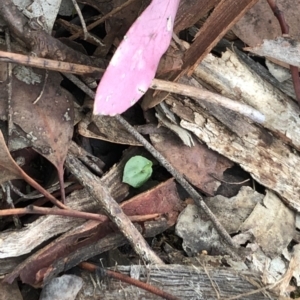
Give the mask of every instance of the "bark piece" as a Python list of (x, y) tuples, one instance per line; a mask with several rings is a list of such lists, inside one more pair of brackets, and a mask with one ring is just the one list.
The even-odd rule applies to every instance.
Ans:
[(91, 120), (87, 117), (80, 121), (78, 125), (78, 130), (81, 135), (85, 137), (103, 140), (108, 141), (114, 143), (129, 145), (134, 146), (140, 146), (141, 144), (131, 135), (113, 118), (106, 116), (101, 116), (93, 116), (93, 120)]
[[(72, 218), (67, 218), (53, 215), (51, 216), (42, 216), (37, 220), (21, 230), (17, 230), (5, 231), (0, 233), (1, 244), (0, 263), (4, 260), (13, 257), (17, 258), (22, 255), (25, 255), (44, 242), (59, 234), (63, 233), (84, 223), (84, 220)], [(108, 185), (113, 196), (119, 202), (123, 200), (128, 194), (128, 185), (121, 182), (124, 165), (129, 158), (136, 153), (136, 149), (130, 149), (129, 151), (125, 151), (124, 155), (120, 163), (112, 167), (110, 171), (101, 178)], [(67, 205), (71, 208), (77, 210), (89, 212), (95, 212), (100, 211), (99, 205), (91, 198), (86, 189), (83, 189), (72, 193), (66, 200)], [(2, 270), (0, 267), (0, 273)]]
[(17, 281), (16, 283), (10, 284), (4, 282), (0, 282), (0, 290), (1, 300), (23, 300), (23, 298), (19, 289)]
[[(10, 274), (6, 278), (7, 282), (11, 282), (19, 275), (23, 282), (33, 285), (39, 284), (42, 280), (46, 273), (50, 279), (50, 275), (56, 274), (60, 271), (65, 270), (79, 263), (80, 261), (85, 260), (108, 249), (107, 241), (100, 240), (118, 229), (107, 221), (100, 224), (96, 221), (89, 221), (70, 231), (49, 244), (22, 263)], [(168, 218), (162, 218), (161, 220), (155, 221), (144, 224), (144, 232), (147, 236), (151, 236), (166, 229), (174, 224), (178, 213), (181, 209), (180, 199), (179, 199), (173, 179), (161, 184), (153, 189), (137, 196), (123, 203), (121, 207), (127, 215), (146, 215), (155, 213), (166, 214)], [(86, 251), (91, 248), (93, 251)], [(125, 241), (121, 240), (122, 244)]]
[[(176, 226), (176, 232), (183, 240), (183, 248), (189, 256), (194, 256), (198, 253), (205, 250), (211, 253), (224, 253), (224, 248), (216, 231), (212, 225), (211, 221), (207, 219), (206, 215), (194, 205), (188, 205), (180, 214)], [(249, 187), (245, 187), (240, 190), (238, 195), (229, 199), (219, 195), (215, 197), (208, 198), (206, 202), (208, 206), (213, 212), (229, 234), (238, 234), (243, 223), (249, 216), (256, 204), (262, 202), (263, 195), (260, 194), (254, 191)], [(275, 220), (280, 224), (281, 219), (276, 218)]]
[(275, 87), (261, 78), (257, 73), (253, 71), (243, 62), (242, 62), (234, 52), (228, 50), (219, 58), (209, 54), (204, 59), (195, 70), (194, 74), (200, 79), (214, 88), (225, 96), (232, 99), (241, 100), (253, 107), (265, 115), (265, 121), (262, 125), (278, 136), (284, 141), (300, 150), (300, 121), (299, 117), (300, 111), (298, 105)]
[(83, 281), (81, 277), (73, 275), (65, 275), (52, 279), (47, 285), (46, 284), (42, 290), (39, 300), (49, 300), (56, 299), (67, 300), (71, 300), (76, 299), (76, 296), (82, 287), (83, 285)]
[(274, 40), (263, 40), (263, 43), (260, 45), (252, 47), (246, 47), (245, 50), (263, 56), (270, 57), (285, 63), (289, 65), (300, 67), (300, 61), (299, 57), (300, 51), (300, 43), (296, 40), (289, 37), (278, 37)]
[(209, 10), (210, 10), (221, 1), (219, 0), (186, 0), (184, 1), (180, 1), (180, 3), (174, 26), (174, 32), (178, 33), (181, 31), (194, 25), (199, 19), (207, 14)]
[(196, 35), (193, 43), (187, 51), (185, 55), (184, 68), (188, 68), (193, 67), (189, 72), (191, 76), (193, 70), (199, 63), (212, 49), (217, 43), (220, 39), (224, 35), (258, 0), (237, 1), (233, 0), (221, 0), (220, 2), (208, 18), (204, 24)]
[(283, 249), (287, 247), (295, 234), (295, 213), (288, 208), (275, 194), (268, 190), (267, 193), (262, 203), (258, 203), (251, 214), (243, 224), (240, 229), (243, 232), (250, 230), (254, 236), (256, 242), (267, 256), (271, 258), (274, 258), (282, 253)]
[[(259, 292), (252, 294), (246, 295), (246, 293), (255, 291), (260, 288), (259, 281), (259, 273), (246, 271), (240, 272), (234, 271), (230, 268), (212, 268), (195, 266), (169, 265), (145, 267), (140, 265), (136, 266), (118, 266), (117, 271), (143, 281), (150, 280), (148, 282), (181, 299), (224, 299), (240, 295), (242, 299), (254, 300), (266, 299), (264, 295)], [(109, 300), (123, 299), (127, 297), (131, 299), (162, 299), (135, 287), (112, 279), (108, 284), (103, 283), (101, 286), (94, 287), (90, 278), (90, 273), (84, 273), (84, 281), (86, 284), (77, 297), (78, 300), (82, 298), (89, 300), (95, 299), (93, 293), (97, 296)]]
[[(298, 211), (300, 211), (300, 203), (299, 199), (300, 191), (300, 174), (295, 167), (300, 163), (300, 159), (298, 154), (294, 152), (280, 140), (272, 136), (262, 128), (257, 127), (239, 118), (239, 126), (234, 126), (234, 131), (230, 130), (214, 118), (210, 116), (193, 102), (186, 100), (184, 107), (180, 101), (171, 101), (172, 109), (176, 114), (182, 118), (181, 126), (192, 131), (198, 137), (208, 145), (208, 147), (216, 151), (239, 164), (240, 166), (251, 174), (253, 178), (263, 185), (276, 192), (281, 196), (286, 203)], [(232, 123), (230, 118), (228, 118), (229, 123)]]

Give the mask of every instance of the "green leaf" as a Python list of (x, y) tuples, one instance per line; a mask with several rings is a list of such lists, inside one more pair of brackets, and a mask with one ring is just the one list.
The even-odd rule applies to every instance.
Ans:
[(123, 182), (126, 183), (135, 188), (137, 188), (144, 184), (151, 176), (152, 174), (152, 162), (142, 156), (134, 156), (128, 160), (124, 168), (123, 178)]

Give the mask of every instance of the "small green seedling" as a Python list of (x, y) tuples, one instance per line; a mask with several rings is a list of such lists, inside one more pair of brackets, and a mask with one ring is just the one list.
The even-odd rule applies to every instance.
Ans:
[(141, 186), (151, 177), (152, 173), (152, 162), (144, 157), (142, 156), (134, 156), (128, 160), (124, 168), (123, 178), (122, 182), (126, 183), (135, 188), (137, 188)]

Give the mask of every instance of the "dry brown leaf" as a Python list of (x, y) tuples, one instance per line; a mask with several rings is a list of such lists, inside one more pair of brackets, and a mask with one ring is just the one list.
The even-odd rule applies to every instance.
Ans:
[(12, 158), (7, 148), (2, 132), (0, 130), (0, 184), (13, 179), (18, 179), (22, 178), (22, 177), (19, 166), (16, 163)]
[(195, 146), (191, 147), (186, 146), (173, 134), (153, 134), (149, 136), (155, 148), (182, 174), (194, 185), (209, 195), (214, 195), (220, 183), (213, 177), (222, 178), (224, 171), (228, 168), (232, 167), (233, 163), (229, 160), (196, 141), (195, 142)]
[(0, 175), (0, 183), (2, 183), (8, 180), (22, 178), (41, 193), (53, 203), (59, 207), (62, 208), (67, 208), (66, 206), (61, 203), (56, 199), (47, 191), (42, 187), (22, 170), (13, 159), (10, 154), (7, 147), (1, 130), (0, 131), (0, 156), (1, 154), (0, 163), (0, 171), (4, 174), (2, 178)]
[[(60, 86), (61, 76), (55, 72), (50, 72), (46, 80), (45, 70), (32, 69), (22, 66), (17, 66), (13, 69), (12, 86), (12, 97), (13, 123), (18, 125), (23, 132), (22, 136), (27, 144), (51, 162), (57, 168), (61, 185), (63, 185), (63, 165), (71, 140), (73, 132), (74, 109), (73, 108), (73, 96)], [(7, 93), (2, 93), (0, 97), (0, 115), (1, 119), (6, 119)], [(6, 89), (6, 81), (0, 85), (1, 90)], [(41, 93), (41, 96), (37, 103), (33, 104), (38, 98)]]

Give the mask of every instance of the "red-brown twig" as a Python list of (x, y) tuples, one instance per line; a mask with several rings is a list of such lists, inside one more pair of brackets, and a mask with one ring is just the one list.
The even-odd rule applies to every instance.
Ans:
[[(71, 217), (80, 218), (102, 222), (109, 220), (106, 216), (98, 214), (91, 213), (78, 211), (70, 209), (60, 209), (46, 208), (29, 205), (28, 207), (22, 208), (8, 209), (0, 210), (0, 216), (22, 215), (27, 214), (31, 214), (54, 215), (59, 215)], [(134, 216), (130, 216), (129, 219), (133, 222), (140, 222), (148, 220), (157, 218), (160, 214), (150, 214), (152, 215)]]
[(133, 285), (150, 292), (163, 298), (169, 300), (179, 300), (178, 298), (158, 288), (151, 285), (132, 278), (123, 274), (109, 270), (102, 268), (90, 263), (84, 262), (83, 262), (79, 264), (79, 266), (84, 269), (93, 272), (98, 271), (103, 276), (107, 276), (107, 277), (116, 279), (130, 284)]
[[(277, 18), (281, 28), (282, 34), (289, 34), (289, 27), (285, 20), (283, 12), (280, 10), (274, 0), (267, 0), (267, 1), (275, 16)], [(298, 67), (292, 66), (290, 64), (290, 69), (294, 88), (297, 101), (300, 106), (300, 80), (299, 76)]]

